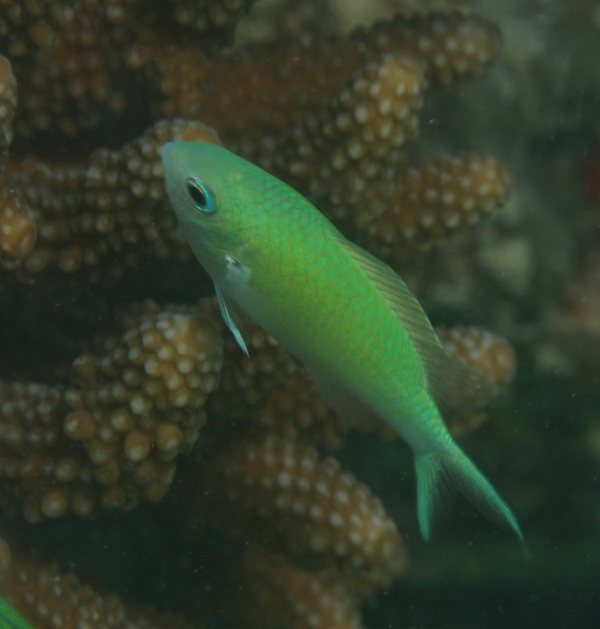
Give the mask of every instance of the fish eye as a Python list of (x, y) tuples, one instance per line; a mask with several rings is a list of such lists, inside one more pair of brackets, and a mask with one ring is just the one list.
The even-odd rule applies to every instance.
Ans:
[(216, 206), (214, 197), (211, 191), (204, 183), (194, 178), (189, 178), (186, 182), (187, 193), (197, 209), (204, 213), (214, 213), (216, 210)]

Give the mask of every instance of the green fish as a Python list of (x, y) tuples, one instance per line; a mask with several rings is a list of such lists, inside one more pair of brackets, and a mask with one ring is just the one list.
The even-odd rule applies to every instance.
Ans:
[(18, 613), (13, 606), (8, 603), (4, 598), (0, 596), (0, 629), (34, 629), (33, 626)]
[(470, 368), (446, 352), (420, 305), (399, 276), (391, 268), (345, 238), (308, 200), (278, 179), (218, 145), (196, 142), (167, 143), (162, 153), (167, 192), (182, 229), (199, 261), (212, 277), (223, 317), (242, 349), (248, 353), (241, 329), (244, 316), (255, 321), (287, 348), (307, 367), (328, 404), (340, 415), (355, 421), (378, 418), (390, 424), (413, 448), (416, 468), (418, 521), (423, 538), (430, 539), (433, 516), (451, 488), (458, 488), (477, 509), (496, 523), (509, 527), (523, 540), (521, 529), (513, 513), (489, 482), (453, 440), (442, 419), (440, 410), (477, 408), (493, 386), (480, 372)]

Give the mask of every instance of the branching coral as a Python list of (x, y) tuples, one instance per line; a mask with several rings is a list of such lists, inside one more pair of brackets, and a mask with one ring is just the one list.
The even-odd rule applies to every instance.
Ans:
[(18, 275), (25, 280), (50, 267), (58, 267), (63, 273), (72, 274), (81, 269), (88, 269), (87, 281), (106, 282), (120, 275), (126, 267), (139, 265), (139, 260), (151, 256), (163, 259), (170, 257), (190, 257), (171, 210), (166, 204), (159, 149), (168, 141), (183, 140), (217, 141), (215, 133), (199, 122), (177, 119), (157, 123), (140, 138), (119, 151), (100, 149), (94, 152), (89, 160), (71, 165), (50, 163), (39, 160), (30, 160), (13, 169), (9, 177), (9, 184), (14, 198), (30, 207), (38, 232), (37, 245), (24, 258)]
[(74, 362), (74, 386), (69, 387), (14, 383), (2, 385), (0, 404), (0, 452), (2, 484), (1, 498), (5, 509), (23, 508), (28, 521), (37, 521), (45, 517), (57, 517), (71, 511), (82, 516), (117, 507), (131, 508), (143, 500), (157, 500), (166, 493), (175, 473), (174, 459), (182, 452), (189, 452), (206, 418), (203, 408), (208, 394), (216, 388), (222, 361), (221, 342), (213, 323), (195, 313), (160, 308), (151, 302), (121, 318), (121, 332), (97, 339), (94, 352), (81, 355)]
[(444, 237), (455, 230), (477, 223), (494, 208), (505, 201), (511, 187), (511, 176), (505, 164), (487, 156), (469, 154), (451, 158), (444, 157), (433, 163), (422, 161), (407, 170), (397, 182), (397, 186), (386, 207), (367, 228), (367, 248), (383, 259), (398, 261), (410, 255), (419, 255), (440, 244)]
[(205, 484), (210, 494), (216, 497), (210, 510), (219, 525), (241, 537), (257, 539), (276, 549), (284, 549), (295, 559), (318, 558), (335, 564), (350, 574), (364, 573), (369, 580), (378, 585), (385, 585), (406, 566), (405, 552), (395, 525), (370, 491), (351, 474), (343, 470), (333, 457), (321, 460), (315, 449), (301, 443), (268, 437), (256, 443), (245, 441), (223, 452), (218, 452), (208, 466)]
[(272, 555), (254, 544), (244, 554), (245, 586), (253, 597), (254, 609), (251, 608), (246, 617), (255, 622), (257, 626), (277, 627), (283, 625), (296, 629), (328, 627), (332, 629), (359, 629), (362, 625), (356, 600), (337, 582), (326, 574), (317, 574), (292, 566), (280, 555)]
[(160, 628), (179, 629), (192, 629), (190, 625), (174, 614), (159, 613), (150, 609), (142, 611), (126, 605), (116, 593), (100, 594), (92, 586), (81, 583), (75, 574), (61, 572), (57, 564), (40, 566), (30, 560), (13, 556), (6, 541), (0, 538), (0, 593), (19, 609), (22, 614), (38, 629), (148, 629)]

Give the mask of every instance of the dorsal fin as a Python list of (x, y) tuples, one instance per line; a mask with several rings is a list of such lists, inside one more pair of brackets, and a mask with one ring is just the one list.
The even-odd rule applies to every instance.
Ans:
[(422, 359), (426, 374), (428, 388), (443, 413), (469, 415), (479, 410), (494, 393), (496, 385), (480, 371), (469, 366), (446, 351), (421, 306), (402, 279), (388, 266), (361, 248), (346, 239), (338, 232), (331, 231), (332, 235), (351, 256), (376, 286), (405, 328)]

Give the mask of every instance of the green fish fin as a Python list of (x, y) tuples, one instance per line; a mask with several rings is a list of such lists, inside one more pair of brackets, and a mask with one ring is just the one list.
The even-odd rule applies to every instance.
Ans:
[(425, 369), (428, 388), (444, 415), (449, 413), (468, 416), (479, 410), (494, 393), (496, 389), (496, 384), (478, 370), (469, 366), (446, 351), (438, 337), (421, 305), (401, 278), (388, 266), (361, 248), (347, 240), (339, 233), (332, 233), (376, 286), (400, 320), (420, 355)]
[(458, 489), (476, 509), (492, 522), (503, 528), (512, 530), (523, 542), (523, 534), (515, 516), (491, 484), (461, 449), (452, 442), (446, 450), (431, 452), (415, 453), (415, 463), (417, 483), (417, 506), (419, 526), (423, 537), (426, 541), (430, 540), (432, 527), (436, 516), (448, 502), (454, 489)]
[(16, 610), (7, 600), (0, 596), (0, 629), (34, 629), (32, 625), (20, 614)]
[(246, 355), (250, 355), (249, 354), (246, 344), (238, 326), (239, 321), (241, 326), (242, 316), (236, 308), (234, 304), (230, 302), (228, 303), (219, 285), (215, 281), (214, 286), (217, 299), (222, 316), (228, 328), (229, 328), (238, 344)]

